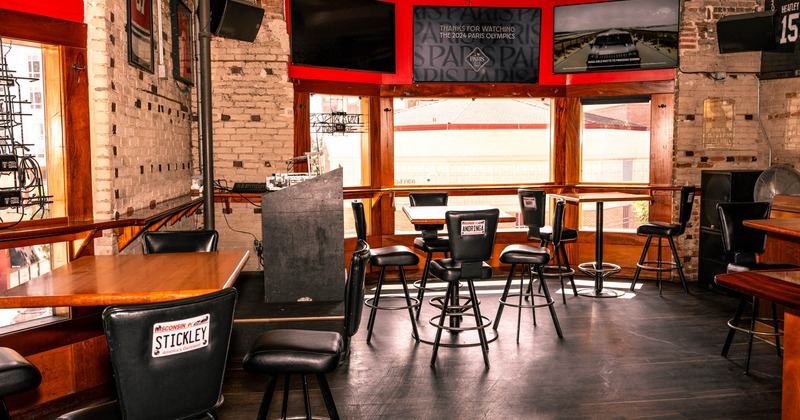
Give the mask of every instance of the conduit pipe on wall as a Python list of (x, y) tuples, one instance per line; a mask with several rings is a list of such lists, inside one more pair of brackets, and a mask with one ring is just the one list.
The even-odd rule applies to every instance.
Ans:
[(204, 229), (215, 229), (214, 199), (213, 142), (211, 118), (212, 114), (211, 78), (210, 43), (211, 39), (210, 16), (210, 0), (197, 0), (197, 9), (199, 24), (199, 46), (198, 57), (199, 67), (198, 71), (200, 83), (198, 94), (200, 98), (200, 116), (199, 120), (200, 138), (202, 149), (202, 156), (204, 164), (201, 168), (203, 176), (204, 218)]

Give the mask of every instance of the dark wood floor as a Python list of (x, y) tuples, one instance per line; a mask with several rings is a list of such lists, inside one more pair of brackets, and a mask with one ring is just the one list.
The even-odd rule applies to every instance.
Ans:
[[(780, 418), (781, 390), (781, 362), (773, 346), (755, 341), (749, 376), (743, 374), (746, 343), (744, 336), (738, 335), (727, 359), (719, 355), (727, 330), (725, 325), (739, 299), (692, 286), (687, 296), (676, 283), (666, 284), (661, 298), (653, 282), (645, 282), (640, 289), (619, 299), (599, 299), (568, 296), (566, 306), (558, 298), (556, 308), (565, 338), (559, 339), (546, 309), (537, 310), (537, 327), (532, 325), (530, 311), (523, 312), (520, 343), (515, 342), (517, 310), (508, 307), (503, 314), (497, 340), (490, 344), (490, 368), (485, 369), (479, 347), (441, 349), (435, 369), (430, 367), (431, 345), (413, 342), (407, 311), (379, 311), (371, 346), (366, 343), (366, 317), (361, 330), (353, 337), (351, 359), (328, 376), (340, 416), (350, 419), (482, 419), (494, 418), (517, 419), (625, 419), (636, 418), (693, 419)], [(225, 402), (219, 413), (222, 420), (254, 419), (267, 378), (242, 371), (239, 358), (231, 361), (224, 386)], [(481, 298), (483, 314), (494, 319), (501, 280), (497, 286), (485, 287)], [(290, 416), (303, 414), (299, 386), (295, 380), (290, 402)], [(426, 307), (419, 323), (423, 337), (431, 332), (427, 324), (435, 309)], [(312, 402), (317, 416), (326, 416), (312, 377)], [(270, 417), (280, 417), (280, 384)], [(248, 300), (246, 287), (242, 287), (243, 301)], [(550, 283), (553, 291), (559, 290), (554, 281)]]

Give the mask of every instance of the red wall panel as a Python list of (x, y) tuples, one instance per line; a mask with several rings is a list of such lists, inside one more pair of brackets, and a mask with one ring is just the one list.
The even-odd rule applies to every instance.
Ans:
[(6, 9), (55, 18), (70, 21), (83, 23), (84, 19), (83, 0), (0, 0), (0, 9)]

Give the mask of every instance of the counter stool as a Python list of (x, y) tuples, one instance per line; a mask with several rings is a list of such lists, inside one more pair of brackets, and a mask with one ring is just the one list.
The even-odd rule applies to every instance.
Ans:
[[(771, 204), (767, 202), (733, 202), (717, 204), (722, 236), (723, 248), (730, 262), (727, 267), (727, 273), (742, 272), (752, 270), (799, 268), (790, 264), (775, 264), (759, 262), (756, 257), (766, 249), (767, 232), (745, 226), (742, 221), (750, 219), (765, 219), (769, 218)], [(782, 321), (777, 318), (776, 304), (770, 301), (772, 312), (771, 319), (758, 318), (759, 300), (756, 296), (742, 295), (735, 314), (727, 323), (729, 330), (721, 355), (726, 358), (736, 331), (745, 332), (748, 336), (748, 345), (744, 373), (748, 374), (753, 341), (754, 337), (765, 338), (774, 337), (778, 357), (783, 357), (779, 338), (783, 335), (778, 326)], [(752, 313), (749, 319), (749, 327), (739, 326), (748, 302), (752, 305)], [(768, 322), (772, 322), (773, 332), (756, 330), (756, 322)]]
[(574, 277), (575, 271), (570, 265), (564, 245), (567, 242), (573, 242), (577, 241), (578, 235), (576, 229), (566, 228), (563, 225), (564, 214), (566, 205), (564, 199), (558, 199), (555, 205), (553, 220), (552, 225), (540, 230), (540, 235), (542, 246), (552, 245), (555, 264), (543, 266), (543, 276), (546, 278), (557, 277), (561, 283), (562, 301), (566, 305), (566, 290), (564, 284), (564, 277), (568, 277), (571, 285), (574, 297), (578, 295)]
[[(662, 272), (677, 270), (684, 292), (688, 294), (688, 287), (678, 253), (673, 238), (683, 234), (691, 215), (696, 189), (693, 185), (681, 187), (679, 214), (679, 223), (675, 224), (662, 222), (652, 222), (640, 225), (637, 229), (637, 234), (647, 236), (641, 256), (636, 265), (637, 266), (630, 289), (633, 292), (642, 270), (655, 271), (660, 297), (662, 293)], [(657, 260), (646, 260), (648, 250), (654, 236), (658, 238), (658, 253)], [(672, 254), (672, 261), (665, 261), (662, 257), (662, 238), (667, 238)]]
[[(444, 225), (440, 224), (436, 225), (415, 225), (415, 230), (421, 232), (421, 236), (414, 239), (413, 246), (426, 254), (426, 258), (421, 279), (414, 282), (413, 284), (418, 290), (417, 298), (419, 302), (423, 302), (425, 290), (438, 291), (444, 291), (447, 287), (428, 287), (427, 282), (430, 271), (430, 264), (435, 253), (442, 253), (446, 259), (450, 251), (450, 247), (447, 236), (438, 236), (438, 231), (444, 229)], [(430, 192), (428, 193), (409, 193), (410, 206), (446, 206), (448, 202), (448, 192)], [(417, 306), (416, 319), (419, 319), (421, 308)]]
[[(497, 330), (505, 305), (518, 308), (516, 340), (519, 344), (519, 339), (522, 308), (531, 308), (533, 315), (533, 324), (536, 325), (535, 308), (545, 306), (549, 308), (558, 336), (563, 337), (559, 322), (554, 307), (554, 301), (551, 296), (543, 275), (543, 267), (550, 259), (549, 251), (543, 247), (538, 247), (522, 244), (513, 244), (506, 247), (502, 252), (499, 259), (501, 263), (511, 264), (509, 275), (503, 293), (499, 299), (499, 306), (494, 322), (493, 329)], [(514, 275), (517, 265), (521, 265), (520, 289), (518, 293), (508, 294), (514, 279)], [(537, 273), (543, 293), (537, 294), (532, 293), (533, 271)], [(528, 292), (523, 292), (526, 270), (528, 274)], [(546, 302), (542, 304), (534, 304), (534, 297), (543, 297)], [(509, 301), (510, 297), (518, 297), (518, 302), (514, 303)], [(530, 299), (530, 303), (523, 303), (523, 298)]]
[(7, 420), (11, 418), (5, 403), (5, 398), (11, 395), (34, 389), (40, 385), (42, 379), (40, 371), (35, 366), (13, 349), (5, 347), (0, 347), (0, 401), (2, 404), (2, 410), (0, 413), (0, 419)]
[(348, 340), (359, 330), (363, 306), (365, 273), (370, 254), (369, 245), (360, 239), (350, 261), (350, 271), (345, 283), (344, 312), (344, 324), (341, 332), (333, 331), (289, 329), (278, 329), (267, 331), (260, 336), (244, 357), (242, 362), (244, 370), (251, 373), (268, 374), (269, 378), (257, 417), (260, 420), (266, 419), (277, 383), (279, 375), (285, 375), (285, 382), (281, 418), (286, 418), (290, 375), (300, 375), (302, 379), (306, 418), (312, 419), (309, 399), (307, 375), (315, 375), (331, 420), (338, 420), (339, 416), (325, 375), (334, 371), (349, 354)]
[[(436, 329), (430, 366), (435, 366), (438, 351), (443, 330), (458, 332), (477, 330), (486, 368), (489, 368), (488, 345), (485, 329), (492, 324), (489, 319), (481, 315), (479, 301), (475, 289), (474, 280), (492, 278), (492, 268), (485, 261), (491, 259), (496, 236), (499, 214), (499, 209), (488, 209), (486, 210), (449, 211), (445, 215), (452, 258), (437, 259), (431, 262), (431, 274), (448, 284), (444, 298), (434, 298), (431, 303), (435, 305), (434, 300), (438, 300), (442, 312), (429, 321)], [(445, 319), (460, 320), (464, 313), (471, 310), (475, 320), (475, 326), (464, 326), (459, 322), (445, 326)], [(469, 298), (462, 302), (458, 296), (460, 281), (466, 282), (469, 290)]]
[[(370, 250), (370, 262), (371, 266), (380, 267), (380, 273), (376, 290), (373, 297), (365, 300), (365, 305), (371, 309), (367, 329), (366, 343), (370, 343), (377, 310), (397, 310), (408, 309), (414, 338), (419, 341), (414, 309), (420, 307), (420, 299), (410, 297), (404, 269), (407, 266), (418, 266), (419, 258), (409, 247), (398, 245), (374, 248)], [(405, 306), (391, 305), (385, 305), (381, 306), (380, 302), (385, 276), (386, 267), (398, 267), (400, 279), (404, 294)], [(356, 230), (358, 239), (367, 242), (367, 233), (364, 206), (361, 201), (353, 201), (351, 205), (353, 210)], [(388, 295), (383, 298), (396, 298), (401, 297)]]

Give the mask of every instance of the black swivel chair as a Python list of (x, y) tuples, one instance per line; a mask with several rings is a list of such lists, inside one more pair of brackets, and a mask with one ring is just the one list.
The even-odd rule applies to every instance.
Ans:
[(34, 389), (41, 383), (42, 377), (40, 371), (29, 361), (14, 350), (6, 347), (0, 347), (0, 403), (3, 405), (0, 408), (0, 420), (10, 420), (11, 418), (5, 402), (5, 398), (11, 395)]
[[(377, 310), (399, 310), (408, 309), (414, 338), (419, 341), (414, 312), (414, 308), (419, 307), (420, 301), (415, 298), (410, 297), (404, 267), (409, 266), (418, 266), (419, 258), (410, 248), (400, 245), (395, 245), (375, 248), (371, 247), (370, 265), (380, 268), (380, 273), (374, 297), (365, 300), (365, 305), (371, 308), (367, 329), (366, 343), (370, 343)], [(405, 305), (380, 305), (387, 266), (388, 267), (398, 267), (400, 279), (404, 294)], [(357, 238), (367, 243), (367, 230), (363, 203), (359, 201), (353, 201), (351, 205), (353, 210)], [(393, 298), (398, 296), (387, 295), (383, 298)]]
[[(727, 272), (732, 273), (754, 270), (798, 268), (790, 264), (771, 264), (758, 261), (758, 254), (763, 253), (766, 247), (767, 232), (742, 225), (744, 220), (753, 219), (769, 219), (771, 205), (767, 202), (732, 202), (717, 204), (724, 251), (728, 259)], [(770, 302), (772, 311), (772, 316), (770, 320), (758, 318), (760, 300), (754, 296), (742, 295), (739, 305), (732, 319), (728, 321), (729, 331), (721, 353), (726, 358), (736, 331), (740, 331), (748, 334), (748, 346), (744, 373), (748, 374), (752, 345), (754, 337), (774, 337), (778, 357), (782, 357), (780, 338), (782, 334), (779, 330), (779, 322), (775, 303)], [(749, 327), (740, 327), (740, 321), (748, 303), (752, 303), (752, 312)], [(756, 330), (756, 321), (772, 321), (773, 332)]]
[[(435, 366), (438, 351), (443, 330), (454, 331), (477, 330), (485, 364), (489, 368), (488, 344), (485, 328), (491, 325), (491, 321), (481, 315), (479, 302), (473, 280), (492, 278), (492, 268), (485, 262), (492, 258), (498, 223), (499, 209), (452, 211), (446, 212), (446, 222), (451, 252), (451, 257), (431, 261), (430, 273), (448, 284), (444, 297), (439, 300), (441, 307), (440, 315), (433, 317), (429, 322), (437, 329), (433, 346), (431, 366)], [(445, 321), (455, 316), (458, 321), (470, 309), (474, 314), (475, 326), (446, 325)], [(460, 281), (466, 282), (469, 290), (469, 298), (462, 302), (458, 297)]]
[(102, 316), (116, 386), (117, 400), (88, 407), (60, 416), (60, 420), (109, 419), (144, 420), (214, 418), (216, 409), (222, 401), (222, 389), (237, 297), (237, 289), (230, 288), (195, 297), (156, 303), (112, 306), (105, 309)]
[[(642, 269), (656, 272), (658, 290), (661, 297), (662, 287), (662, 273), (666, 271), (677, 270), (684, 292), (688, 294), (688, 288), (681, 262), (674, 242), (674, 238), (683, 234), (691, 215), (696, 189), (693, 185), (681, 187), (679, 211), (679, 219), (677, 224), (662, 222), (652, 222), (640, 225), (637, 229), (637, 234), (647, 236), (641, 256), (636, 265), (637, 266), (630, 289), (633, 292)], [(646, 260), (647, 255), (651, 242), (655, 236), (658, 240), (658, 253), (657, 260)], [(672, 261), (665, 261), (662, 257), (662, 238), (667, 238), (672, 254)]]
[(523, 219), (523, 223), (528, 229), (528, 240), (540, 240), (540, 246), (547, 247), (552, 246), (553, 250), (551, 260), (555, 263), (544, 267), (544, 277), (558, 277), (561, 283), (563, 304), (566, 304), (563, 276), (569, 276), (574, 295), (577, 296), (577, 290), (574, 280), (575, 271), (571, 267), (564, 247), (565, 243), (577, 241), (578, 235), (577, 230), (563, 226), (563, 209), (559, 216), (554, 214), (552, 225), (545, 225), (546, 207), (546, 194), (545, 190), (519, 189), (518, 194), (520, 209)]
[(213, 252), (217, 250), (218, 232), (214, 230), (194, 230), (190, 231), (147, 231), (142, 234), (142, 243), (145, 254), (187, 252)]
[(370, 256), (370, 248), (366, 242), (360, 240), (350, 262), (350, 271), (345, 285), (344, 324), (342, 332), (290, 329), (279, 329), (267, 331), (259, 337), (243, 359), (243, 369), (248, 372), (270, 375), (258, 414), (257, 419), (266, 419), (279, 375), (285, 375), (285, 381), (282, 418), (286, 418), (290, 374), (302, 375), (306, 415), (310, 419), (311, 414), (306, 375), (315, 375), (323, 396), (330, 418), (334, 420), (339, 418), (329, 386), (325, 375), (335, 370), (342, 359), (347, 356), (347, 342), (359, 329), (363, 308), (365, 272)]
[[(424, 296), (426, 290), (437, 291), (443, 291), (445, 288), (432, 288), (427, 285), (427, 281), (430, 271), (430, 264), (435, 253), (442, 253), (445, 258), (449, 256), (450, 248), (447, 236), (439, 236), (438, 232), (444, 229), (444, 225), (439, 224), (437, 225), (415, 225), (415, 230), (420, 231), (422, 235), (414, 240), (413, 246), (426, 254), (426, 258), (421, 279), (412, 283), (418, 290), (417, 298), (419, 302), (423, 302)], [(429, 193), (409, 193), (410, 206), (446, 206), (448, 202), (448, 192), (431, 192)], [(421, 306), (417, 308), (416, 319), (419, 319), (419, 314), (421, 310)]]

